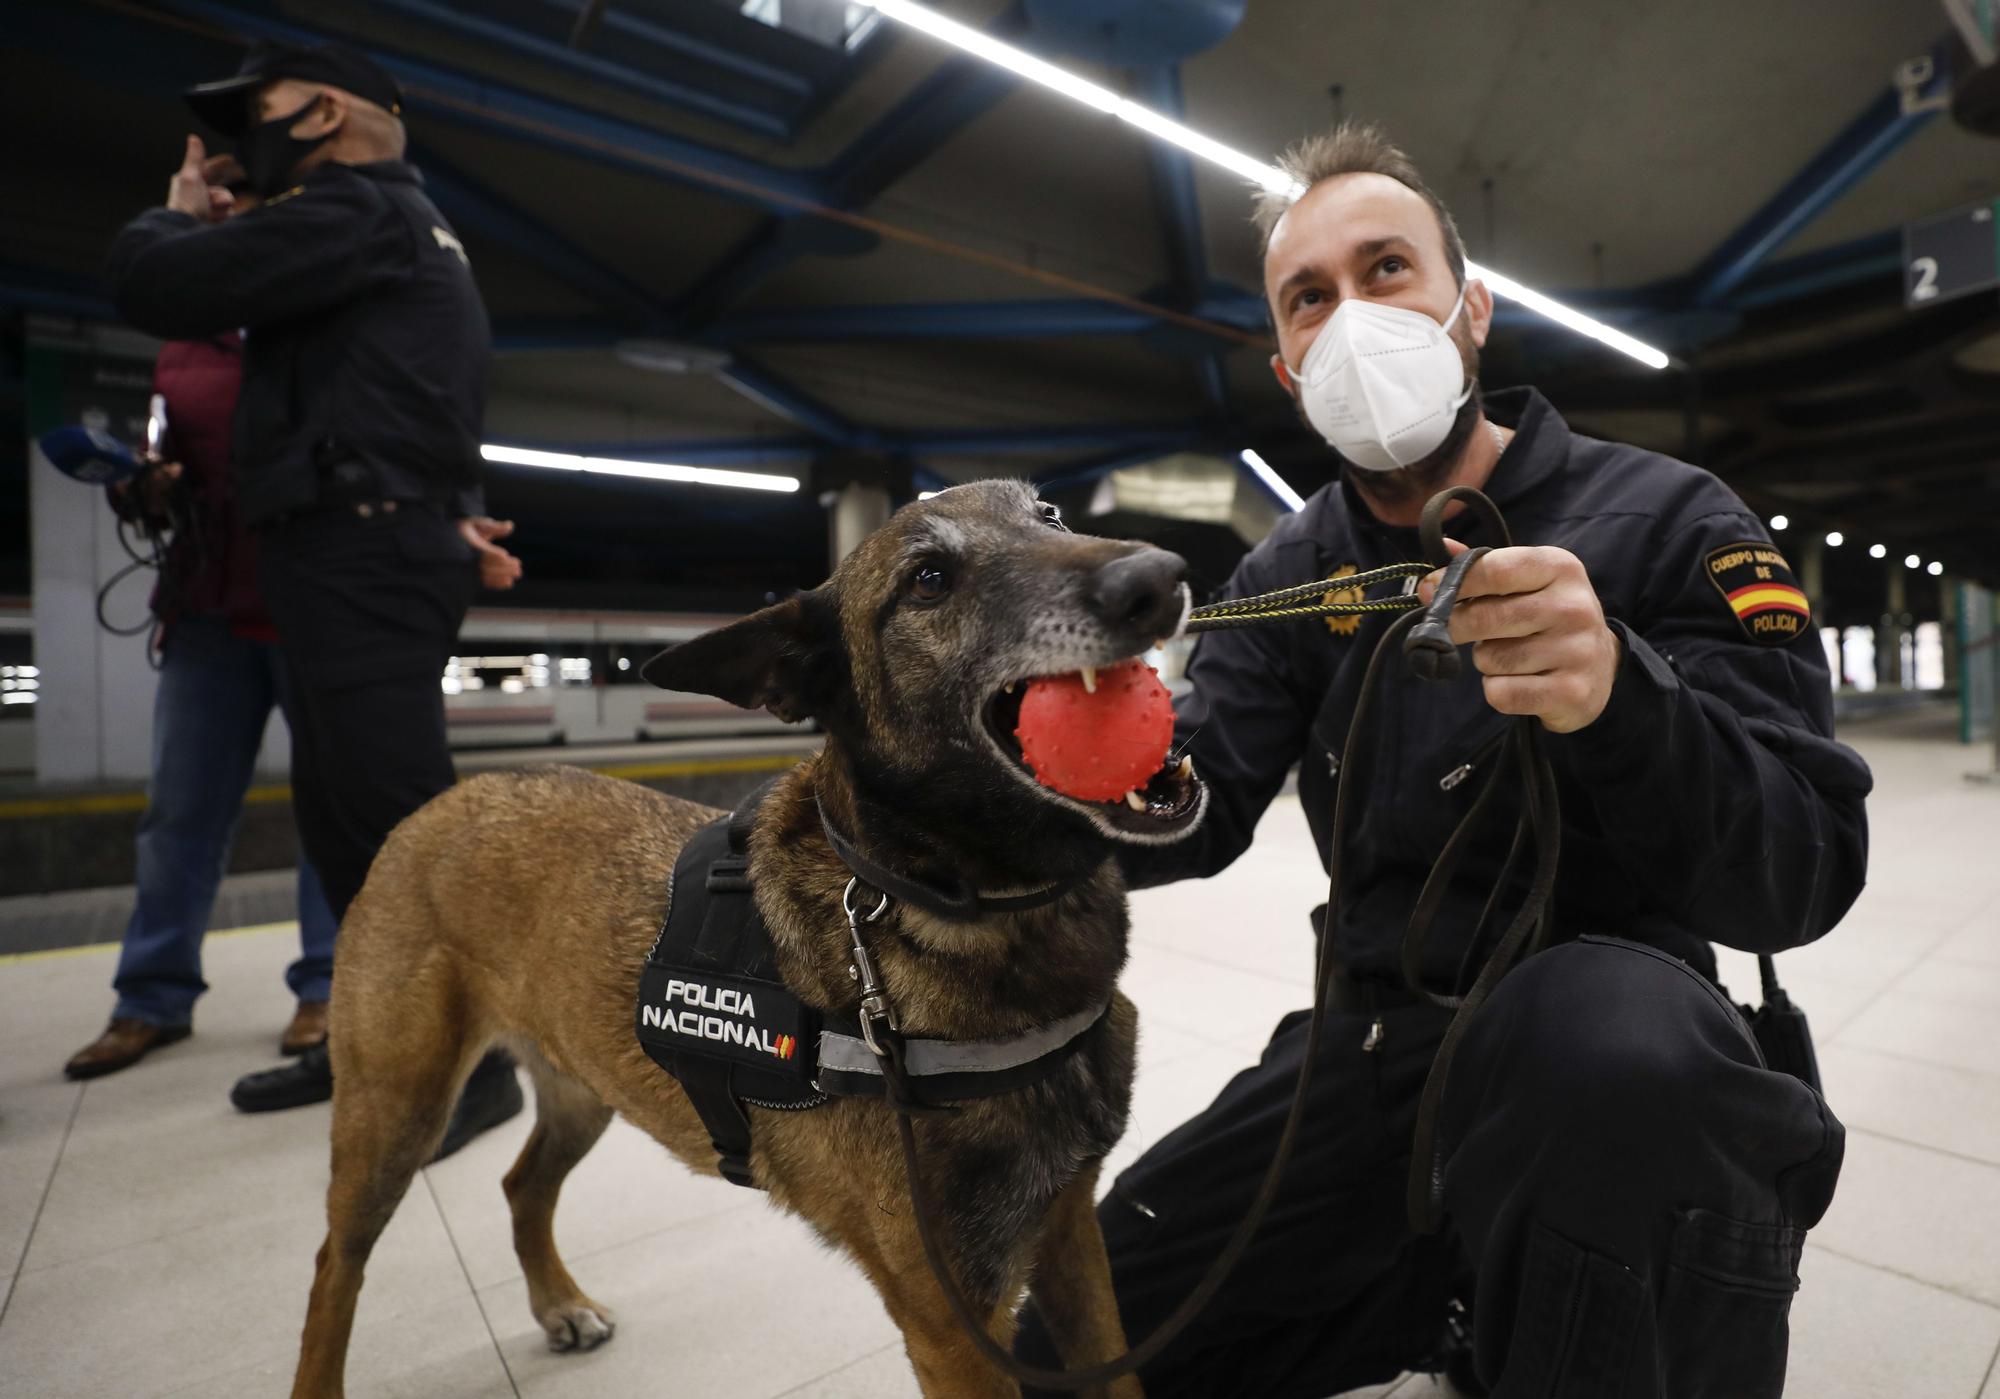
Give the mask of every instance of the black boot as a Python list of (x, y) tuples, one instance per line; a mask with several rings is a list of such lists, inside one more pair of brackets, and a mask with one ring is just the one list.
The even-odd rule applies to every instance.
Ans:
[(470, 1075), (455, 1106), (444, 1136), (431, 1161), (440, 1161), (453, 1154), (479, 1134), (510, 1119), (522, 1110), (524, 1101), (512, 1057), (503, 1050), (494, 1050), (487, 1053)]
[(272, 1069), (245, 1075), (236, 1082), (230, 1093), (231, 1102), (238, 1110), (248, 1113), (282, 1110), (327, 1101), (333, 1093), (333, 1078), (326, 1046), (323, 1042), (306, 1049), (291, 1063)]

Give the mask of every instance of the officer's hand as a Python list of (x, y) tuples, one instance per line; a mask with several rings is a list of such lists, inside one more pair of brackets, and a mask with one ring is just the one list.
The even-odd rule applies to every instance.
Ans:
[(183, 466), (176, 462), (158, 462), (134, 477), (118, 483), (111, 488), (117, 501), (120, 513), (130, 518), (134, 511), (142, 519), (161, 521), (167, 520), (173, 491), (183, 475)]
[(501, 521), (482, 516), (459, 519), (458, 524), (459, 533), (477, 550), (481, 585), (490, 590), (508, 590), (523, 576), (523, 566), (518, 558), (492, 541), (510, 536), (516, 527), (512, 521)]
[(182, 164), (170, 179), (167, 207), (209, 223), (219, 222), (227, 216), (234, 201), (230, 191), (210, 181), (210, 162), (200, 137), (189, 134)]
[[(1486, 700), (1502, 714), (1535, 716), (1553, 733), (1573, 732), (1595, 721), (1607, 705), (1621, 658), (1621, 645), (1606, 623), (1600, 603), (1579, 557), (1556, 547), (1511, 547), (1493, 550), (1470, 568), (1451, 616), (1450, 629), (1453, 642), (1473, 645), (1473, 663), (1482, 676)], [(1429, 603), (1442, 573), (1432, 573), (1420, 585), (1420, 596)], [(1454, 557), (1468, 546), (1447, 540)]]

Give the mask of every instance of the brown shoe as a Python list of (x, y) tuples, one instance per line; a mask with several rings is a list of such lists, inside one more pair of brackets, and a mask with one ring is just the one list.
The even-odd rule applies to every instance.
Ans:
[(114, 1018), (98, 1038), (73, 1056), (64, 1067), (65, 1076), (77, 1080), (93, 1078), (124, 1069), (136, 1063), (152, 1050), (189, 1037), (191, 1026), (162, 1026), (131, 1018)]
[(324, 1043), (327, 1037), (328, 1003), (321, 1001), (299, 1001), (292, 1020), (282, 1035), (280, 1047), (281, 1053), (288, 1056), (296, 1056), (316, 1045)]

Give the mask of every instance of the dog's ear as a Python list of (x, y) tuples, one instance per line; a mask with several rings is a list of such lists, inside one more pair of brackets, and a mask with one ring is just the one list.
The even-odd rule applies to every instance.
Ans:
[(664, 689), (711, 695), (744, 708), (764, 708), (786, 723), (824, 715), (835, 694), (841, 672), (842, 650), (839, 639), (837, 607), (824, 587), (764, 609), (737, 622), (666, 649), (646, 661), (639, 670), (643, 679)]

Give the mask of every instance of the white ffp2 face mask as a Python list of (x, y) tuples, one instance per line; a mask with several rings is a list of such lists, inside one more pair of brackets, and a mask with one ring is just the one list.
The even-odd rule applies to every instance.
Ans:
[(1287, 365), (1309, 422), (1342, 457), (1368, 471), (1391, 471), (1415, 463), (1441, 445), (1472, 390), (1458, 348), (1447, 333), (1465, 305), (1464, 287), (1443, 325), (1421, 311), (1357, 299), (1343, 300), (1320, 332), (1297, 371)]

